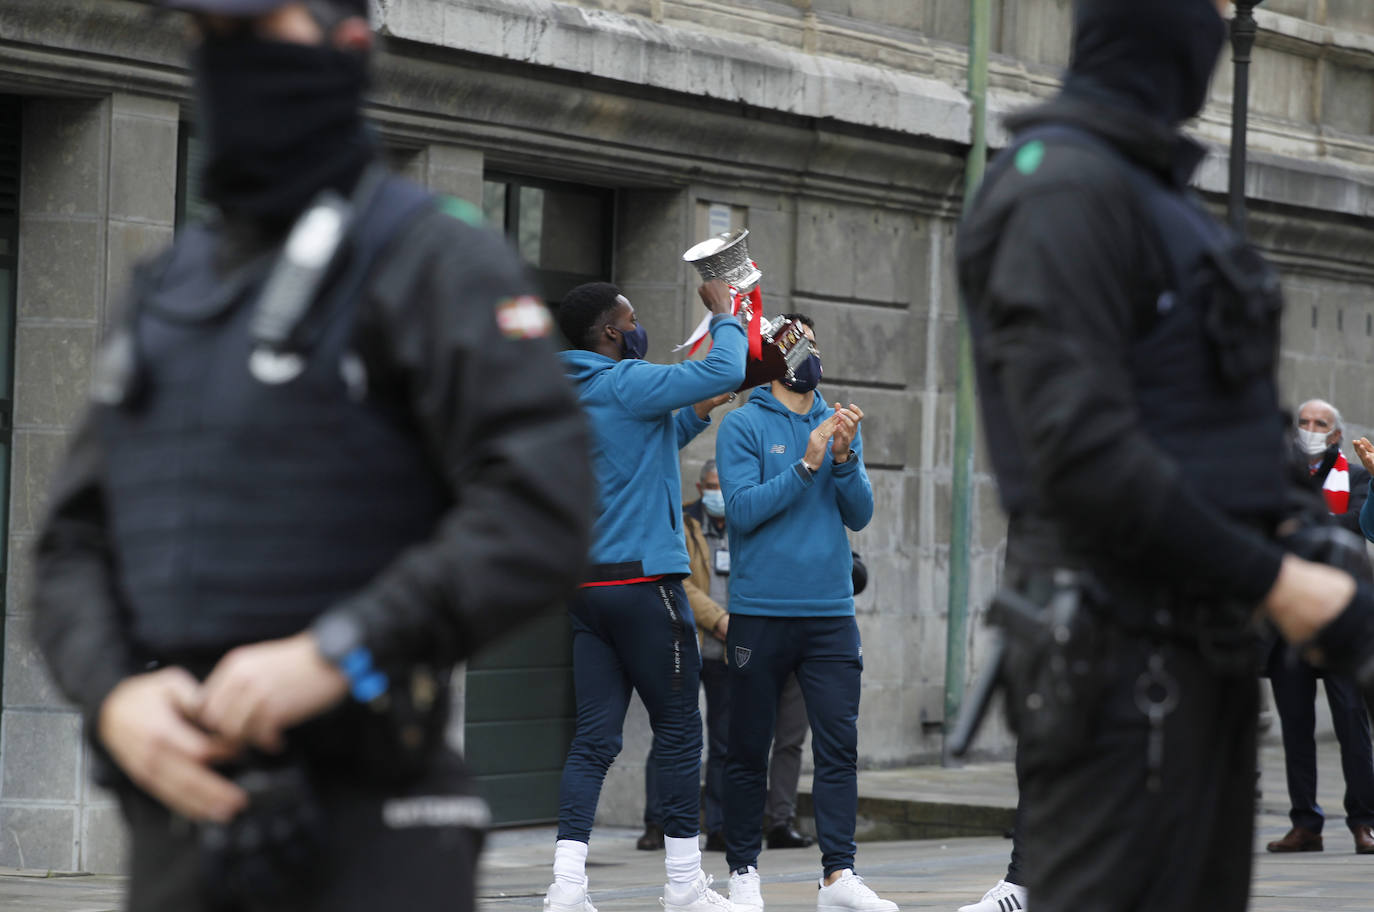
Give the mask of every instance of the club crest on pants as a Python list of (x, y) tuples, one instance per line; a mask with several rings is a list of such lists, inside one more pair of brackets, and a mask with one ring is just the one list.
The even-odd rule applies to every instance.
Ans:
[(741, 646), (735, 646), (736, 667), (744, 667), (749, 661), (752, 655), (752, 649)]

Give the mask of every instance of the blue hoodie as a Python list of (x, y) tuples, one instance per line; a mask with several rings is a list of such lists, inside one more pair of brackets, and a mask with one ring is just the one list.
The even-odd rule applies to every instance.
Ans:
[(709, 425), (690, 406), (698, 402), (736, 389), (743, 383), (747, 343), (744, 329), (734, 317), (720, 316), (711, 321), (713, 348), (706, 359), (666, 365), (635, 359), (615, 360), (588, 350), (569, 350), (560, 354), (593, 431), (593, 457), (599, 496), (588, 582), (612, 582), (667, 575), (687, 575), (690, 571), (681, 518), (681, 483), (678, 451)]
[(845, 527), (858, 532), (870, 522), (874, 507), (871, 485), (862, 461), (862, 436), (857, 432), (852, 445), (855, 455), (837, 466), (828, 456), (814, 478), (802, 463), (811, 431), (833, 413), (818, 389), (810, 412), (804, 415), (793, 413), (764, 387), (752, 392), (748, 402), (724, 418), (717, 438), (717, 468), (725, 499), (731, 558), (730, 613), (784, 617), (853, 616), (852, 554)]

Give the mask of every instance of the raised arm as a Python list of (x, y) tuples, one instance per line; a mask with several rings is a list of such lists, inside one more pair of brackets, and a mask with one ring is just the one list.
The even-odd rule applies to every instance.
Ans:
[(737, 389), (744, 381), (747, 341), (744, 329), (732, 315), (718, 315), (711, 320), (713, 348), (704, 360), (689, 360), (674, 364), (657, 364), (640, 360), (624, 363), (615, 375), (615, 392), (621, 403), (637, 417), (648, 420)]

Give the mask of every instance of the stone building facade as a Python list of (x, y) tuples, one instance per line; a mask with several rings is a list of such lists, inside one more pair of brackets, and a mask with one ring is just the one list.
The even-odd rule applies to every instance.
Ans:
[[(396, 165), (434, 189), (478, 203), (510, 234), (554, 297), (582, 278), (611, 278), (634, 300), (661, 360), (698, 319), (693, 277), (679, 258), (689, 244), (724, 226), (749, 227), (769, 311), (805, 310), (817, 320), (830, 397), (864, 405), (866, 452), (878, 507), (873, 525), (853, 539), (871, 569), (870, 587), (857, 604), (867, 655), (861, 723), (861, 763), (876, 766), (935, 761), (941, 749), (957, 309), (951, 254), (971, 125), (964, 97), (968, 3), (955, 0), (380, 0), (376, 17), (385, 40), (370, 114)], [(0, 728), (0, 867), (117, 871), (123, 842), (112, 797), (89, 783), (79, 720), (58, 698), (30, 641), (25, 565), (53, 470), (83, 404), (94, 348), (134, 261), (165, 244), (194, 207), (194, 140), (179, 23), (134, 0), (5, 0), (0, 7), (0, 381), (7, 553)], [(1374, 418), (1374, 92), (1374, 7), (1365, 0), (1271, 0), (1262, 7), (1252, 102), (1252, 233), (1285, 270), (1289, 298), (1281, 369), (1287, 396), (1331, 398), (1359, 430)], [(518, 647), (460, 677), (455, 739), (466, 740), (475, 763), (545, 756), (500, 788), (548, 797), (550, 744), (530, 742), (530, 725), (566, 734), (566, 674), (537, 687)], [(1071, 0), (994, 0), (993, 109), (1003, 113), (1051, 93), (1068, 54)], [(996, 585), (1005, 524), (983, 458), (977, 459), (969, 667), (983, 658), (978, 614)], [(636, 823), (648, 726), (637, 708), (603, 799), (603, 821)], [(1197, 132), (1221, 148), (1229, 136), (1230, 67), (1224, 67)], [(1199, 185), (1214, 196), (1225, 189), (1224, 149), (1204, 166)], [(685, 489), (713, 447), (709, 434), (684, 453)], [(997, 723), (981, 742), (990, 753), (1011, 747)], [(553, 614), (540, 631), (551, 642), (567, 635)], [(507, 819), (538, 819), (539, 808), (522, 808)]]

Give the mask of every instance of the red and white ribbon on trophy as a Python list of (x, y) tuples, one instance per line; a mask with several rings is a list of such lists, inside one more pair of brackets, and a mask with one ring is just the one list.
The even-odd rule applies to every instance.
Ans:
[[(747, 300), (749, 305), (747, 320), (748, 350), (749, 357), (757, 360), (762, 357), (762, 301), (761, 284), (755, 283), (749, 292), (743, 293), (731, 285), (733, 297), (733, 314), (739, 316)], [(694, 356), (709, 335), (711, 321), (715, 315), (708, 312), (686, 341), (674, 348), (675, 352), (688, 347), (690, 356)], [(757, 270), (757, 264), (750, 260), (750, 266)]]

